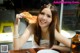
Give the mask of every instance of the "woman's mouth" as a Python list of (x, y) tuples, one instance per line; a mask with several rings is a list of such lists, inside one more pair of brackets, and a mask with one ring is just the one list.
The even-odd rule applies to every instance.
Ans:
[(47, 22), (43, 20), (40, 20), (41, 25), (42, 24), (45, 24)]

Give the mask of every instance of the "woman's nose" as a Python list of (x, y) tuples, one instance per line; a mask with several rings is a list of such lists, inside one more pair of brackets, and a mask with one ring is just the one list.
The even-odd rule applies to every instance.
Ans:
[(42, 15), (44, 16), (41, 18), (46, 19), (46, 15)]

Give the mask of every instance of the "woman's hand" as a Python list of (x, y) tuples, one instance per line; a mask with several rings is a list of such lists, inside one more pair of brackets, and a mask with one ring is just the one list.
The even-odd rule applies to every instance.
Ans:
[(16, 18), (23, 18), (24, 16), (24, 14), (22, 13), (18, 14), (16, 14)]
[(19, 14), (16, 14), (16, 18), (15, 25), (19, 25), (20, 23), (20, 18), (21, 18), (23, 17)]
[(50, 49), (56, 49), (57, 47), (57, 45), (53, 45)]
[(21, 18), (23, 17), (19, 14), (16, 14), (16, 18), (14, 26), (14, 36), (16, 37), (18, 34), (18, 30), (20, 22), (20, 18)]
[(53, 45), (50, 49), (62, 51), (66, 52), (70, 52), (70, 48), (65, 46), (55, 45)]

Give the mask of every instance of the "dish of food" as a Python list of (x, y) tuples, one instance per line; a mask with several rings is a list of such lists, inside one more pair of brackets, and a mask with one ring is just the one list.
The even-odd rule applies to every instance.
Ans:
[(40, 50), (36, 53), (60, 53), (58, 51), (49, 49), (43, 49), (41, 50)]

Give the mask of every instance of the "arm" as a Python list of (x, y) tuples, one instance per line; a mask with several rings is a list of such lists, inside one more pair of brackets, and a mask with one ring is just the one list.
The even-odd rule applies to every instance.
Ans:
[(50, 48), (53, 49), (54, 49), (65, 52), (70, 52), (70, 48), (65, 46), (54, 45)]
[[(28, 26), (25, 31), (21, 37), (17, 38), (14, 38), (14, 44), (14, 49), (19, 49), (23, 46), (24, 42), (25, 44), (26, 42), (29, 38), (31, 34), (28, 28)], [(14, 34), (14, 36), (15, 37), (15, 35), (19, 35), (18, 34)]]
[[(65, 46), (70, 47), (71, 47), (71, 41), (62, 35), (56, 30), (55, 31), (55, 36), (56, 40), (64, 44)], [(65, 35), (66, 35), (66, 34), (65, 33)]]
[(55, 36), (56, 40), (64, 44), (66, 46), (61, 46), (53, 45), (53, 47), (51, 48), (56, 49), (63, 51), (70, 51), (71, 43), (67, 38), (63, 36), (56, 30), (55, 31)]
[(18, 23), (15, 24), (14, 29), (14, 37), (13, 35), (14, 40), (13, 38), (14, 44), (13, 42), (14, 46), (14, 49), (18, 49), (17, 50), (21, 48), (23, 45), (28, 39), (32, 33), (30, 32), (32, 32), (31, 25), (28, 25), (28, 26), (25, 30), (22, 36), (20, 38), (18, 32), (18, 27), (20, 20), (19, 18), (17, 21)]

